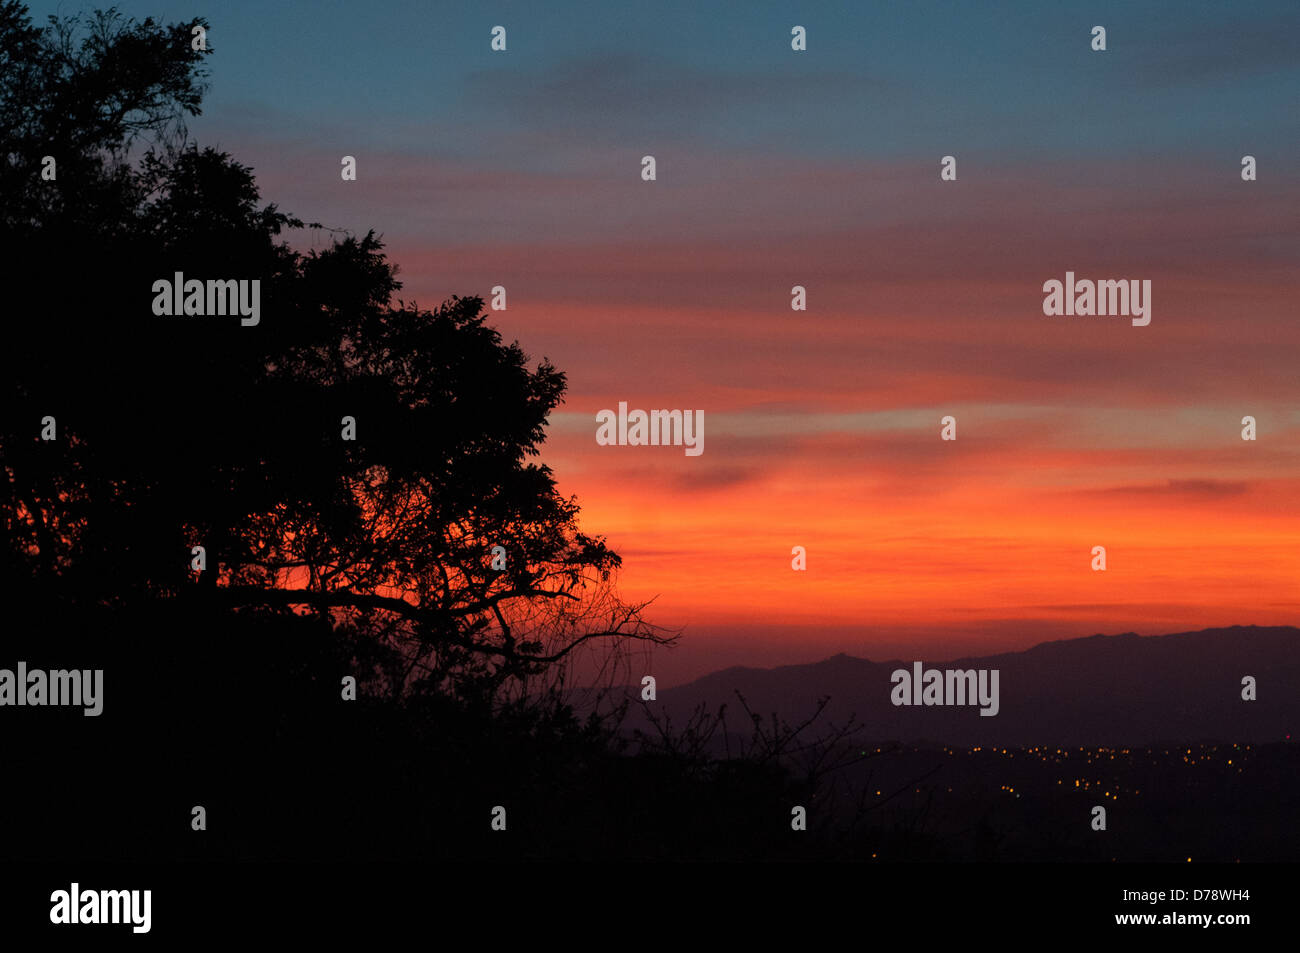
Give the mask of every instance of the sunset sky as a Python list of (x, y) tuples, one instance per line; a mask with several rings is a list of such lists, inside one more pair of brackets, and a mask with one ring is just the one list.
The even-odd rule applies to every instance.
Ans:
[[(657, 597), (650, 620), (685, 631), (681, 646), (654, 659), (668, 683), (726, 666), (812, 661), (834, 653), (939, 660), (1099, 632), (1156, 634), (1215, 625), (1300, 623), (1300, 6), (1294, 3), (1004, 3), (744, 3), (662, 3), (314, 4), (310, 16), (267, 2), (118, 2), (132, 17), (209, 18), (211, 90), (191, 134), (254, 167), (264, 199), (308, 221), (383, 234), (409, 299), (424, 305), (505, 285), (509, 309), (493, 318), (505, 337), (568, 373), (567, 403), (553, 417), (543, 459), (582, 506), (586, 531), (605, 535), (625, 560), (620, 586), (628, 598)], [(595, 413), (625, 400), (630, 407), (704, 410), (704, 455), (672, 447), (597, 447)], [(1081, 278), (1151, 279), (1152, 319), (1044, 316), (1042, 283), (1069, 271)], [(808, 52), (790, 51), (792, 25), (808, 28)], [(358, 182), (340, 181), (341, 156), (357, 157)], [(508, 52), (489, 51), (490, 29), (507, 27)], [(943, 155), (957, 157), (958, 181), (939, 181)], [(1241, 157), (1258, 158), (1258, 182), (1241, 181)], [(303, 249), (326, 244), (327, 232), (290, 236)], [(793, 285), (807, 286), (808, 311), (790, 310)], [(658, 181), (641, 181), (641, 156), (656, 156)], [(1093, 25), (1107, 27), (1107, 52), (1089, 49)], [(958, 440), (940, 441), (942, 416), (957, 417)], [(1241, 440), (1242, 416), (1257, 418), (1258, 441)], [(791, 571), (794, 545), (807, 547), (808, 571)], [(1107, 547), (1108, 571), (1090, 570), (1095, 545)], [(33, 3), (34, 19), (77, 5)]]

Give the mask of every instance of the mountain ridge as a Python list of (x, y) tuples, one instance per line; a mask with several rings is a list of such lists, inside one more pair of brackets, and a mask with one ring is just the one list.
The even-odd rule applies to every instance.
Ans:
[[(793, 723), (810, 715), (821, 697), (830, 696), (826, 716), (837, 723), (854, 714), (875, 740), (941, 739), (953, 744), (1136, 744), (1173, 736), (1194, 740), (1259, 741), (1282, 740), (1300, 725), (1300, 627), (1237, 625), (1147, 636), (1131, 632), (1046, 641), (1021, 650), (940, 660), (921, 659), (925, 669), (998, 670), (1000, 711), (995, 716), (981, 716), (974, 705), (893, 705), (891, 674), (900, 668), (909, 673), (916, 658), (875, 661), (842, 653), (818, 661), (766, 668), (731, 666), (679, 685), (659, 689), (655, 704), (675, 718), (700, 706), (734, 705), (738, 690), (754, 713), (775, 713)], [(1256, 700), (1242, 699), (1244, 677), (1256, 679)]]

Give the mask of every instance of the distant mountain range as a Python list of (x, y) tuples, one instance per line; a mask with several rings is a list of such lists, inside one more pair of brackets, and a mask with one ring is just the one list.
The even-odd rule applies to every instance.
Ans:
[[(745, 717), (734, 692), (740, 691), (755, 714), (775, 713), (793, 723), (811, 713), (822, 696), (831, 698), (822, 722), (841, 722), (854, 713), (870, 741), (931, 741), (959, 745), (1143, 745), (1164, 742), (1218, 741), (1255, 743), (1300, 738), (1300, 628), (1236, 626), (1148, 637), (1130, 633), (1048, 642), (1024, 651), (943, 661), (921, 657), (877, 662), (841, 654), (817, 663), (765, 669), (731, 667), (678, 687), (660, 689), (653, 705), (679, 723), (698, 705), (728, 704), (728, 725), (743, 730)], [(910, 673), (919, 659), (927, 670), (998, 670), (998, 714), (981, 717), (978, 704), (960, 706), (892, 705), (892, 673), (901, 669)], [(1257, 701), (1242, 699), (1244, 676), (1255, 678)], [(630, 726), (645, 725), (635, 703)]]

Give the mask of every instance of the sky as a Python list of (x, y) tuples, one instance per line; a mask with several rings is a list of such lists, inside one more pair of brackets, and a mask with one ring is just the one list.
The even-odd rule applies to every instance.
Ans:
[[(647, 3), (186, 3), (118, 2), (128, 16), (210, 20), (210, 91), (190, 133), (253, 167), (265, 199), (310, 222), (383, 235), (408, 299), (424, 305), (506, 286), (508, 307), (492, 317), (505, 337), (568, 373), (567, 402), (552, 416), (543, 459), (582, 507), (584, 530), (603, 535), (625, 559), (619, 586), (627, 599), (652, 599), (650, 621), (682, 631), (681, 645), (652, 659), (663, 686), (729, 666), (810, 662), (836, 653), (936, 661), (1102, 632), (1155, 634), (1229, 624), (1294, 624), (1300, 621), (1300, 406), (1296, 356), (1300, 347), (1300, 4), (1284, 2)], [(1151, 280), (1151, 325), (1137, 328), (1124, 318), (1044, 316), (1044, 281), (1078, 278)], [(623, 400), (629, 407), (703, 410), (705, 448), (597, 446), (595, 414)], [(84, 9), (66, 1), (32, 4), (34, 18)], [(305, 231), (290, 237), (301, 248), (322, 247), (329, 233)], [(341, 156), (357, 157), (357, 181), (340, 180)], [(1258, 181), (1241, 180), (1242, 156), (1257, 157)], [(790, 310), (792, 286), (807, 288), (807, 311)], [(941, 157), (956, 157), (957, 181), (940, 180)], [(807, 51), (790, 49), (792, 26), (807, 28)], [(507, 51), (489, 49), (493, 26), (506, 27)], [(957, 440), (939, 439), (943, 416), (957, 418)], [(641, 180), (642, 156), (656, 156), (657, 180)], [(1092, 571), (1092, 547), (1107, 547), (1107, 571)], [(791, 569), (791, 547), (806, 547), (807, 571)], [(1241, 440), (1243, 416), (1257, 419), (1258, 440)], [(1091, 50), (1093, 26), (1107, 28), (1107, 50)]]

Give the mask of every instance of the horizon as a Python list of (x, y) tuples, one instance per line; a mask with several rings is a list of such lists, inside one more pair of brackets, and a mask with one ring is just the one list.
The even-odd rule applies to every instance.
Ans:
[(770, 672), (785, 668), (813, 667), (842, 657), (875, 665), (884, 665), (920, 661), (937, 666), (1009, 655), (1021, 655), (1039, 648), (1060, 643), (1131, 637), (1141, 639), (1158, 639), (1244, 629), (1289, 629), (1300, 635), (1300, 626), (1284, 625), (1237, 624), (1181, 631), (1144, 634), (1134, 631), (1103, 633), (1044, 640), (1021, 648), (1006, 650), (991, 650), (978, 655), (967, 655), (947, 657), (915, 658), (902, 655), (873, 658), (842, 651), (812, 660), (791, 662), (765, 666), (741, 664), (728, 665), (676, 683), (660, 678), (660, 690), (666, 690), (691, 684), (700, 680), (738, 670)]

